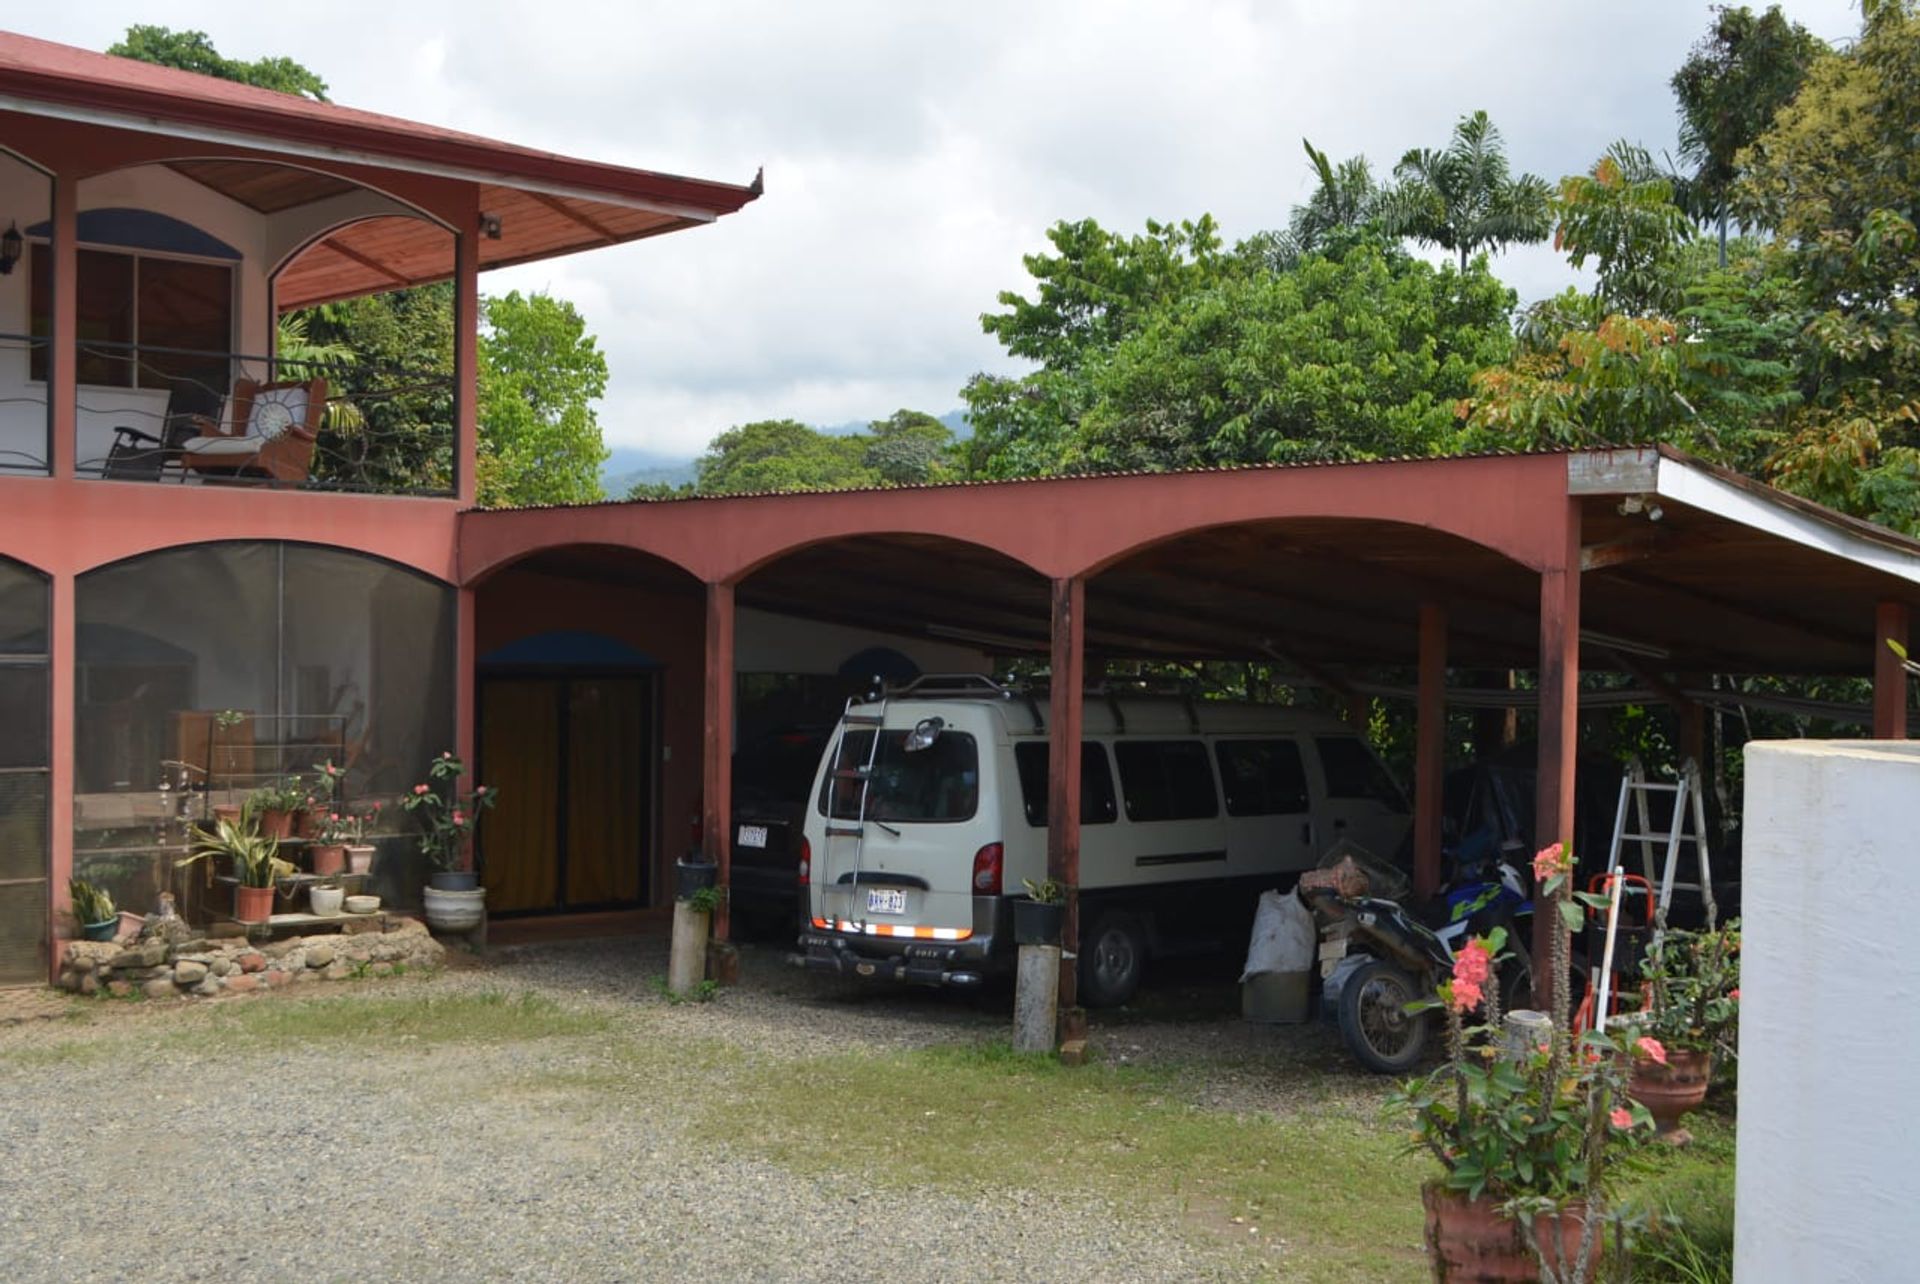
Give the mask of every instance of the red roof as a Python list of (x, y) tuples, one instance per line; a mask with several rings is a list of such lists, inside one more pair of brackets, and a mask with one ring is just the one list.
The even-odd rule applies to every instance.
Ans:
[(34, 101), (225, 131), (262, 140), (335, 148), (393, 162), (442, 166), (494, 177), (602, 193), (611, 198), (655, 202), (716, 215), (734, 212), (759, 195), (759, 184), (739, 185), (593, 162), (509, 144), (448, 129), (0, 31), (0, 93)]

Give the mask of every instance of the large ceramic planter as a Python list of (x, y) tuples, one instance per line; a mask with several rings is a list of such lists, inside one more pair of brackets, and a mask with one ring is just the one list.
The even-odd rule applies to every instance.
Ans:
[(1677, 1132), (1683, 1115), (1699, 1108), (1705, 1099), (1711, 1076), (1711, 1055), (1710, 1051), (1670, 1048), (1667, 1052), (1667, 1065), (1648, 1060), (1637, 1061), (1627, 1089), (1630, 1097), (1644, 1105), (1652, 1116), (1661, 1135)]
[(342, 873), (346, 867), (347, 848), (343, 845), (335, 844), (315, 844), (308, 847), (311, 860), (311, 873), (321, 876), (330, 876)]
[(117, 936), (120, 924), (120, 919), (117, 914), (112, 917), (94, 923), (82, 924), (81, 935), (83, 940), (101, 942), (114, 940)]
[(471, 892), (479, 887), (479, 873), (473, 870), (443, 870), (434, 872), (429, 876), (428, 887), (434, 890), (450, 892)]
[(235, 918), (246, 923), (265, 923), (271, 916), (275, 889), (270, 887), (235, 886)]
[[(1540, 1278), (1538, 1257), (1525, 1241), (1519, 1223), (1499, 1214), (1500, 1200), (1490, 1197), (1472, 1199), (1430, 1182), (1421, 1189), (1426, 1216), (1425, 1238), (1434, 1280), (1443, 1284), (1537, 1284)], [(1583, 1225), (1583, 1210), (1575, 1209), (1550, 1219), (1536, 1219), (1536, 1232), (1551, 1254), (1553, 1235), (1558, 1235), (1563, 1261), (1570, 1267), (1577, 1258)], [(1599, 1247), (1596, 1242), (1584, 1278), (1591, 1281), (1597, 1266)]]
[(376, 848), (370, 845), (354, 845), (345, 848), (348, 872), (358, 875), (370, 874)]
[(1065, 903), (1036, 901), (1029, 898), (1020, 898), (1013, 901), (1014, 931), (1016, 945), (1059, 945), (1062, 939), (1065, 911)]
[(464, 891), (443, 890), (430, 885), (423, 890), (424, 915), (429, 927), (448, 932), (467, 932), (479, 927), (483, 918), (485, 890), (481, 888)]

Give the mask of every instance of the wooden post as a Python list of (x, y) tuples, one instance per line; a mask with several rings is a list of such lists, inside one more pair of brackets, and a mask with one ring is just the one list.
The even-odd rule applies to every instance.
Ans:
[(1416, 897), (1429, 897), (1439, 889), (1441, 878), (1442, 811), (1446, 715), (1445, 691), (1447, 627), (1444, 607), (1425, 602), (1419, 609), (1418, 642), (1418, 681), (1416, 735), (1414, 884)]
[(1907, 692), (1910, 679), (1897, 656), (1887, 645), (1888, 640), (1907, 646), (1909, 635), (1909, 614), (1905, 604), (1894, 601), (1881, 601), (1876, 608), (1873, 665), (1873, 737), (1877, 739), (1907, 739)]
[[(1558, 565), (1543, 572), (1540, 579), (1538, 726), (1535, 835), (1540, 847), (1562, 840), (1571, 846), (1574, 815), (1578, 719), (1580, 603), (1580, 512), (1578, 501), (1569, 499)], [(1562, 930), (1559, 915), (1551, 906), (1541, 905), (1534, 915), (1535, 1002), (1544, 1011), (1553, 1012), (1551, 967), (1553, 933)]]
[(1066, 906), (1058, 997), (1059, 1006), (1072, 1009), (1077, 1003), (1076, 957), (1079, 946), (1079, 861), (1084, 669), (1084, 580), (1077, 576), (1052, 582), (1049, 742), (1048, 876), (1066, 887)]
[[(717, 865), (718, 886), (730, 888), (731, 759), (733, 746), (733, 707), (735, 680), (734, 635), (734, 587), (729, 583), (708, 583), (707, 590), (703, 764), (703, 791), (702, 844), (705, 857)], [(728, 901), (723, 897), (714, 916), (713, 930), (717, 940), (727, 941), (730, 929)]]
[[(467, 765), (467, 773), (455, 784), (463, 791), (473, 788), (477, 771), (475, 609), (475, 591), (468, 586), (456, 590), (455, 721), (453, 753)], [(470, 847), (464, 858), (468, 868), (476, 868), (485, 851)]]
[(696, 991), (706, 974), (709, 930), (709, 915), (683, 900), (675, 900), (673, 910), (668, 981), (668, 991), (677, 996), (684, 996)]
[(455, 288), (454, 332), (455, 406), (454, 481), (457, 500), (463, 506), (471, 506), (477, 501), (478, 363), (479, 294), (478, 289), (478, 189), (466, 226), (456, 234), (454, 282)]
[(75, 477), (77, 449), (77, 176), (62, 173), (52, 183), (53, 200), (51, 250), (53, 274), (52, 321), (48, 352), (49, 441), (49, 474), (56, 479)]

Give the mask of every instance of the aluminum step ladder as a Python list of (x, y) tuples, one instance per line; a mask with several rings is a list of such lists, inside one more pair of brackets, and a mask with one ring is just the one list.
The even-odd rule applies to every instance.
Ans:
[[(1638, 757), (1632, 759), (1622, 780), (1607, 867), (1615, 874), (1623, 868), (1624, 847), (1631, 842), (1639, 844), (1643, 876), (1655, 890), (1654, 939), (1665, 933), (1673, 893), (1681, 891), (1699, 894), (1708, 928), (1717, 922), (1717, 908), (1713, 896), (1703, 792), (1698, 765), (1690, 758), (1682, 766), (1674, 782), (1650, 781)], [(1671, 795), (1672, 803), (1666, 831), (1655, 830), (1650, 803), (1654, 795)], [(1681, 847), (1690, 846), (1696, 859), (1694, 882), (1677, 881)], [(1655, 870), (1656, 846), (1664, 855), (1657, 877)], [(1627, 830), (1630, 802), (1637, 830)]]
[[(840, 722), (841, 730), (829, 776), (829, 803), (820, 870), (823, 876), (822, 909), (831, 914), (829, 898), (841, 890), (834, 853), (836, 840), (852, 846), (852, 878), (845, 886), (845, 916), (836, 916), (829, 925), (838, 929), (844, 921), (864, 931), (864, 914), (856, 914), (855, 907), (860, 892), (869, 799), (886, 714), (887, 694), (883, 687), (876, 701), (867, 702), (878, 706), (878, 713), (853, 713), (859, 697), (848, 697)], [(849, 728), (870, 728), (872, 733), (865, 761), (854, 768), (841, 766), (846, 735)], [(842, 782), (859, 781), (859, 797), (854, 820), (850, 823), (834, 816)]]

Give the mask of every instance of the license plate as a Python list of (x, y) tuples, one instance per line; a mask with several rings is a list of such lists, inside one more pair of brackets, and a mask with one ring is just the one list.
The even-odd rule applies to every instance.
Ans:
[(904, 914), (906, 910), (906, 894), (904, 890), (894, 889), (868, 889), (866, 906), (867, 912), (881, 914)]
[(767, 844), (768, 831), (765, 826), (740, 825), (738, 829), (736, 842), (740, 847), (765, 848)]

